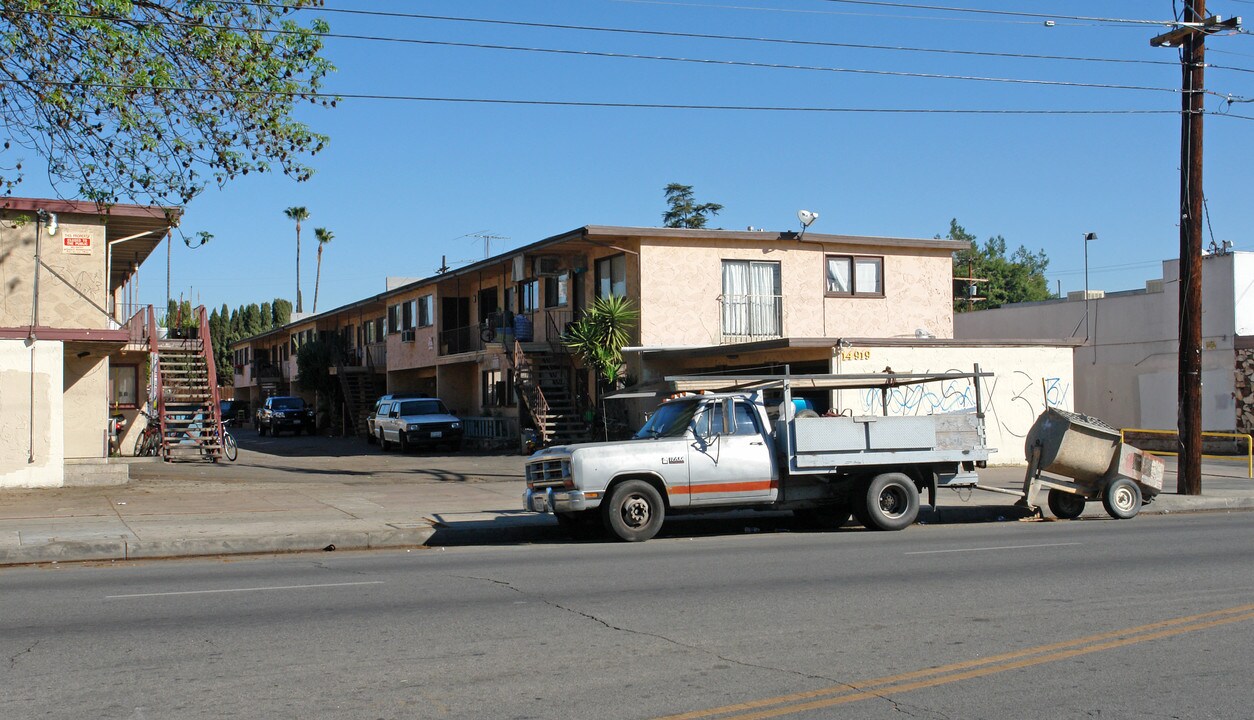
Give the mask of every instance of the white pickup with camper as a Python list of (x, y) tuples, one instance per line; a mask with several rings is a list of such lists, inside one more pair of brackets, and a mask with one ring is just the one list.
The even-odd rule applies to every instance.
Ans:
[[(885, 373), (861, 375), (778, 375), (666, 377), (675, 388), (719, 387), (722, 391), (687, 395), (662, 402), (631, 440), (541, 448), (526, 461), (525, 510), (552, 514), (572, 528), (601, 526), (623, 541), (644, 541), (657, 534), (667, 514), (738, 508), (791, 510), (799, 519), (818, 526), (840, 527), (854, 514), (869, 529), (900, 530), (915, 522), (923, 490), (934, 506), (939, 488), (972, 488), (978, 484), (977, 469), (986, 466), (988, 457), (979, 378), (992, 376), (976, 367), (972, 373)], [(793, 392), (876, 388), (886, 392), (898, 386), (969, 381), (975, 396), (975, 411), (907, 417), (837, 415), (820, 417), (812, 411), (798, 411)]]

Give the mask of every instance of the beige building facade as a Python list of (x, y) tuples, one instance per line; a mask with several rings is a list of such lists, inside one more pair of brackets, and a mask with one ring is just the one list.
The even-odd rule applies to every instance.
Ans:
[[(560, 335), (599, 297), (618, 294), (633, 301), (641, 316), (625, 358), (629, 384), (653, 387), (668, 374), (756, 372), (838, 372), (842, 348), (858, 337), (891, 344), (908, 342), (940, 364), (947, 355), (962, 366), (979, 353), (974, 344), (945, 344), (953, 338), (952, 253), (966, 245), (945, 240), (770, 232), (585, 226), (471, 265), (427, 278), (392, 284), (383, 293), (235, 344), (237, 396), (262, 397), (255, 363), (241, 362), (284, 344), (293, 358), (302, 338), (360, 338), (347, 355), (357, 359), (372, 339), (379, 347), (368, 353), (380, 392), (420, 392), (439, 397), (468, 423), (469, 433), (513, 432), (537, 422), (536, 404), (577, 424), (594, 414), (618, 414), (626, 424), (635, 424), (658, 400), (644, 391), (622, 403), (603, 400), (609, 393), (561, 346)], [(1072, 350), (1028, 345), (1000, 348), (993, 370), (1009, 372), (1026, 368), (1069, 385), (1071, 377), (1054, 366)], [(563, 378), (538, 389), (526, 387), (527, 378), (539, 374)], [(1018, 403), (1013, 426), (1031, 409), (1043, 407), (1034, 393), (1032, 404)], [(299, 394), (292, 364), (284, 387)]]
[(133, 351), (137, 269), (178, 219), (179, 209), (126, 205), (100, 210), (94, 204), (55, 200), (8, 198), (0, 212), (0, 342), (0, 487), (53, 487), (67, 484), (67, 466), (73, 466), (71, 481), (91, 483), (96, 472), (91, 462), (105, 460), (110, 453), (109, 419), (111, 412), (136, 413), (146, 394), (142, 368), (147, 358)]

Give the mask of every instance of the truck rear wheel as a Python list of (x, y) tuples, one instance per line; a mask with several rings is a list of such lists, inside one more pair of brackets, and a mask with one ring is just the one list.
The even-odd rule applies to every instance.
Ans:
[(603, 506), (604, 520), (605, 527), (617, 537), (627, 542), (639, 542), (647, 540), (656, 535), (663, 523), (665, 512), (663, 500), (657, 490), (649, 484), (640, 480), (628, 480), (616, 486)]
[(919, 492), (913, 481), (907, 476), (901, 473), (885, 473), (876, 476), (868, 483), (866, 491), (863, 496), (864, 503), (859, 518), (869, 530), (902, 530), (915, 522), (919, 511)]

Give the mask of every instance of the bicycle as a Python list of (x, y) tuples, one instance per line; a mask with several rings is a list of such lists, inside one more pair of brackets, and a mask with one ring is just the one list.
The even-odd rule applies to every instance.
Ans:
[(134, 455), (138, 457), (158, 455), (160, 448), (160, 424), (153, 422), (154, 418), (142, 409), (138, 414), (145, 418), (146, 424), (135, 446)]
[(220, 425), (221, 431), (222, 448), (224, 456), (230, 461), (233, 462), (237, 459), (238, 449), (236, 441), (227, 428), (225, 421)]

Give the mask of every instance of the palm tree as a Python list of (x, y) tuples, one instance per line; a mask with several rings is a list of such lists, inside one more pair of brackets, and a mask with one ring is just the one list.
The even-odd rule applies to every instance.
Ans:
[(301, 222), (309, 218), (309, 211), (302, 206), (288, 207), (284, 212), (288, 218), (295, 221), (296, 227), (296, 312), (303, 312), (303, 308), (302, 297), (300, 287), (300, 240)]
[(315, 236), (319, 244), (317, 250), (317, 267), (315, 285), (315, 293), (313, 303), (312, 312), (316, 313), (320, 280), (320, 274), (321, 262), (324, 246), (330, 242), (334, 237), (334, 233), (324, 228), (320, 227), (315, 229)]
[(563, 337), (563, 343), (582, 359), (586, 367), (593, 369), (601, 380), (611, 387), (618, 384), (624, 379), (621, 349), (630, 342), (632, 331), (639, 318), (639, 313), (627, 298), (616, 296), (607, 296), (595, 300), (580, 319), (571, 325)]

